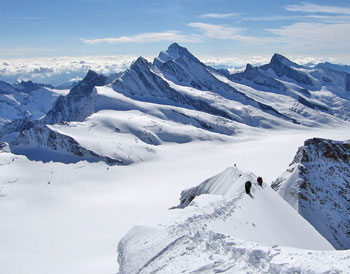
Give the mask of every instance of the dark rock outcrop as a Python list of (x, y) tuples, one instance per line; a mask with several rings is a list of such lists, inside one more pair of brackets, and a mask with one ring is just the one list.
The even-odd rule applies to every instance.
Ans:
[(300, 147), (289, 168), (272, 185), (273, 190), (274, 189), (288, 202), (307, 220), (337, 249), (350, 249), (350, 143), (317, 138), (306, 140), (304, 146)]

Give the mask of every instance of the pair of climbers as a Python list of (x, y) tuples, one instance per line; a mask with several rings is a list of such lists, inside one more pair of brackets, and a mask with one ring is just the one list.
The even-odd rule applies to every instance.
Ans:
[[(250, 192), (252, 184), (250, 181), (247, 181), (245, 184), (245, 190), (247, 194), (250, 194)], [(259, 176), (257, 179), (257, 181), (258, 185), (262, 187), (263, 180), (262, 177)]]

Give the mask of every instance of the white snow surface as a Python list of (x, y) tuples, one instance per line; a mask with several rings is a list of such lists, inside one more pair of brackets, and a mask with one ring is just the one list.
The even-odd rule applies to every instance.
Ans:
[[(239, 260), (247, 253), (256, 258), (246, 258), (246, 268), (251, 264), (250, 270), (272, 271), (275, 266), (270, 262), (273, 257), (270, 250), (260, 250), (260, 245), (273, 246), (284, 246), (314, 250), (334, 250), (330, 243), (319, 234), (315, 229), (272, 189), (266, 183), (262, 187), (258, 185), (254, 174), (240, 170), (236, 167), (230, 167), (221, 173), (207, 180), (197, 187), (183, 191), (196, 196), (189, 206), (183, 209), (174, 209), (150, 221), (150, 224), (139, 225), (132, 229), (121, 241), (119, 247), (120, 274), (143, 273), (190, 273), (194, 271), (200, 273), (201, 269), (211, 273), (219, 272), (218, 269), (226, 269), (237, 270), (238, 265), (231, 261)], [(251, 196), (245, 193), (244, 185), (247, 180), (252, 182)], [(252, 251), (243, 244), (242, 240), (258, 243)], [(196, 264), (187, 264), (197, 256)], [(241, 242), (236, 247), (236, 241)], [(183, 193), (182, 198), (187, 194)]]
[[(57, 162), (43, 163), (29, 160), (23, 156), (10, 154), (6, 149), (0, 153), (0, 214), (1, 218), (0, 235), (0, 273), (13, 274), (74, 274), (78, 273), (91, 274), (101, 273), (112, 274), (118, 272), (117, 255), (117, 246), (120, 239), (134, 224), (146, 219), (165, 214), (166, 209), (177, 204), (181, 190), (192, 187), (235, 163), (244, 170), (250, 170), (262, 177), (267, 185), (278, 177), (290, 162), (298, 148), (305, 140), (316, 136), (329, 139), (348, 140), (350, 134), (348, 128), (340, 129), (267, 131), (239, 135), (224, 142), (209, 141), (180, 144), (165, 143), (161, 146), (152, 146), (156, 152), (151, 160), (127, 166), (108, 166), (104, 162), (92, 163), (84, 161), (73, 164), (64, 164)], [(348, 273), (349, 251), (309, 251), (282, 247), (279, 255), (272, 259), (283, 270), (283, 264), (293, 264), (295, 271), (309, 269), (311, 273), (320, 273), (333, 269), (339, 269), (338, 273)], [(246, 257), (255, 249), (269, 251), (275, 254), (279, 248), (251, 243), (234, 238), (237, 245), (242, 247), (241, 270), (235, 269), (230, 273), (256, 273), (256, 269), (250, 270)], [(201, 255), (209, 260), (209, 254), (195, 247), (193, 256)], [(197, 261), (196, 257), (188, 257), (190, 265)], [(248, 222), (245, 227), (254, 227)], [(214, 196), (214, 204), (219, 196)], [(103, 142), (103, 134), (99, 142)], [(228, 264), (233, 264), (231, 259)]]

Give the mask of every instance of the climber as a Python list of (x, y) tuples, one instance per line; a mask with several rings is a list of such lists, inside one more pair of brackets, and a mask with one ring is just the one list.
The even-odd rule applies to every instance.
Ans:
[(257, 179), (257, 182), (259, 186), (262, 186), (263, 182), (262, 176), (261, 178), (260, 175)]
[(248, 180), (245, 184), (245, 190), (247, 194), (250, 194), (250, 190), (252, 185), (253, 184), (249, 181)]

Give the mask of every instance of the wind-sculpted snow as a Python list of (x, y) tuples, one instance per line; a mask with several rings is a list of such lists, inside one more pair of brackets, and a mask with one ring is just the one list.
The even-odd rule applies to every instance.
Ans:
[(305, 141), (304, 146), (300, 147), (293, 161), (288, 169), (273, 183), (272, 187), (307, 220), (337, 249), (350, 249), (350, 243), (350, 168), (350, 143), (316, 138)]
[[(236, 167), (230, 167), (223, 172), (207, 180), (198, 186), (182, 192), (180, 206), (131, 229), (124, 238), (120, 241), (118, 249), (118, 261), (120, 265), (120, 274), (143, 273), (277, 273), (294, 270), (318, 272), (335, 269), (336, 264), (332, 263), (326, 266), (313, 265), (323, 256), (325, 258), (334, 253), (298, 250), (285, 246), (308, 249), (333, 250), (332, 246), (303, 218), (271, 189), (264, 184), (260, 187), (256, 182), (256, 175), (240, 170)], [(251, 194), (247, 195), (244, 190), (244, 184), (248, 179), (252, 182)], [(350, 253), (336, 254), (341, 259), (349, 258)], [(296, 263), (290, 260), (287, 256), (295, 256)], [(344, 269), (350, 266), (349, 263), (340, 267)]]

